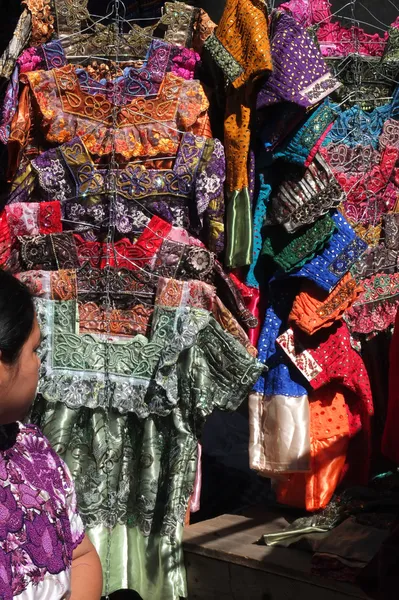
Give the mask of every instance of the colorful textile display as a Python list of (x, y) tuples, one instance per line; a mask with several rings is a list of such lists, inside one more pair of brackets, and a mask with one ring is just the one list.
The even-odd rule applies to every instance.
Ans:
[[(78, 510), (103, 563), (105, 596), (119, 589), (135, 590), (143, 600), (178, 600), (187, 596), (182, 548), (183, 528), (201, 504), (201, 436), (207, 418), (214, 410), (231, 411), (248, 401), (250, 468), (271, 480), (278, 502), (311, 511), (327, 508), (337, 490), (368, 481), (372, 459), (373, 380), (366, 367), (379, 362), (367, 354), (381, 333), (388, 335), (397, 321), (399, 292), (399, 18), (382, 36), (336, 21), (329, 0), (289, 0), (270, 12), (264, 0), (228, 0), (218, 25), (202, 9), (182, 2), (145, 1), (121, 11), (121, 3), (110, 3), (108, 17), (90, 16), (88, 0), (25, 0), (25, 9), (0, 70), (7, 82), (0, 120), (0, 140), (8, 154), (0, 217), (0, 265), (25, 283), (33, 294), (43, 336), (38, 397), (31, 416), (68, 465), (76, 487)], [(397, 462), (395, 369), (397, 327), (391, 348), (390, 389), (383, 452)]]

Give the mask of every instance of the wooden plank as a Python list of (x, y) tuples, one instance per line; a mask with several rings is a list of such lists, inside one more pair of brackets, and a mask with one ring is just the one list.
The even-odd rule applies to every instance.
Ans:
[(233, 564), (186, 552), (186, 563), (188, 590), (188, 600), (322, 600), (352, 600), (359, 597), (334, 589), (326, 588), (315, 585), (312, 581), (299, 581), (285, 577)]
[(349, 596), (363, 599), (367, 598), (360, 589), (352, 585), (311, 574), (311, 554), (297, 549), (260, 545), (256, 543), (264, 533), (283, 529), (287, 524), (284, 518), (274, 513), (269, 513), (263, 516), (251, 518), (238, 515), (226, 515), (188, 527), (185, 531), (184, 542), (184, 548), (186, 556), (191, 556), (191, 562), (194, 556), (210, 559), (209, 564), (213, 561), (219, 564), (223, 562), (253, 570), (264, 572), (268, 577), (273, 576), (297, 582), (305, 582), (309, 585), (318, 586), (319, 590), (323, 589), (323, 600), (324, 600), (324, 590), (331, 590)]

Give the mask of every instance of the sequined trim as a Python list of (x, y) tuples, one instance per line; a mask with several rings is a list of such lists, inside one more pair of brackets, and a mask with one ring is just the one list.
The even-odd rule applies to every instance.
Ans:
[(307, 99), (311, 104), (314, 104), (321, 100), (338, 88), (339, 88), (341, 84), (334, 76), (329, 73), (327, 73), (315, 81), (309, 86), (303, 90), (299, 90), (299, 94), (303, 97)]
[(291, 241), (292, 236), (288, 236), (288, 243), (280, 252), (277, 249), (282, 237), (278, 230), (273, 231), (273, 238), (266, 237), (263, 248), (262, 253), (271, 256), (276, 263), (287, 272), (300, 267), (306, 262), (311, 260), (317, 251), (324, 247), (333, 234), (336, 228), (335, 222), (328, 213), (304, 232)]
[(383, 236), (386, 247), (393, 250), (399, 250), (399, 213), (390, 213), (392, 214), (385, 215), (383, 219)]
[(302, 347), (294, 337), (294, 333), (291, 328), (278, 337), (276, 341), (308, 381), (315, 379), (322, 371), (321, 367), (308, 351)]
[(353, 264), (364, 252), (366, 248), (366, 245), (364, 241), (358, 238), (356, 238), (350, 242), (335, 260), (328, 267), (329, 271), (338, 277), (343, 276), (349, 269)]
[(223, 45), (214, 34), (211, 34), (205, 42), (204, 47), (208, 50), (212, 57), (232, 84), (244, 71), (242, 67), (234, 58)]

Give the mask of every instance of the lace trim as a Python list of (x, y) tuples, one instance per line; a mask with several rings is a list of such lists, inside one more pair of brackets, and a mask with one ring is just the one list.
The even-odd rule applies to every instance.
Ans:
[(383, 216), (383, 235), (385, 246), (389, 249), (395, 250), (399, 250), (399, 213), (392, 213)]
[(274, 230), (271, 236), (266, 237), (263, 248), (262, 254), (271, 256), (276, 263), (285, 271), (291, 271), (300, 267), (312, 259), (319, 250), (324, 247), (331, 238), (336, 228), (335, 223), (328, 213), (305, 231), (296, 236), (291, 242), (291, 236), (285, 235), (284, 238), (278, 229)]
[(294, 232), (302, 226), (313, 223), (319, 217), (324, 215), (332, 209), (338, 207), (345, 198), (345, 194), (335, 179), (328, 165), (320, 155), (317, 155), (303, 175), (303, 171), (294, 178), (290, 178), (281, 185), (272, 201), (272, 207), (268, 213), (267, 222), (282, 224), (289, 233)]
[(199, 309), (172, 309), (156, 306), (152, 326), (151, 341), (138, 333), (130, 342), (108, 341), (89, 334), (77, 335), (76, 330), (78, 315), (76, 302), (59, 302), (36, 299), (38, 319), (45, 335), (45, 341), (40, 350), (42, 363), (38, 390), (47, 401), (61, 402), (72, 408), (83, 406), (90, 408), (108, 408), (109, 399), (105, 372), (112, 385), (112, 406), (121, 412), (134, 412), (141, 418), (147, 418), (150, 414), (167, 415), (178, 402), (178, 388), (176, 380), (161, 375), (165, 365), (172, 366), (181, 352), (194, 344), (199, 331), (209, 323), (209, 312)]

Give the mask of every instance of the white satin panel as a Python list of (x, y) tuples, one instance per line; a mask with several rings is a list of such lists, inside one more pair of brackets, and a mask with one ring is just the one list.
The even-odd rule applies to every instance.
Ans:
[(254, 392), (249, 395), (249, 412), (250, 440), (249, 445), (250, 467), (266, 477), (270, 477), (286, 473), (310, 471), (310, 419), (309, 404), (307, 395), (292, 397), (280, 395), (266, 396)]

